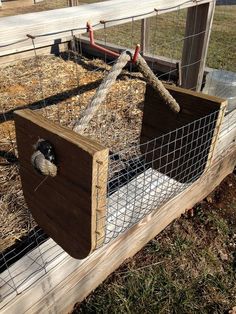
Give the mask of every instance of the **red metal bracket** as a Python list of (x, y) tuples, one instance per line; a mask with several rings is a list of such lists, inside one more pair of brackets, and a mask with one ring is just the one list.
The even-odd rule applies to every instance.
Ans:
[(132, 60), (132, 63), (136, 63), (140, 50), (140, 46), (141, 45), (137, 44), (135, 50)]
[[(90, 23), (88, 21), (87, 23), (87, 30), (89, 33), (90, 43), (91, 47), (92, 47), (111, 56), (115, 57), (119, 57), (120, 54), (96, 44), (94, 38), (94, 32), (92, 27)], [(132, 63), (135, 63), (137, 60), (140, 49), (140, 45), (136, 45), (135, 51), (132, 59)]]

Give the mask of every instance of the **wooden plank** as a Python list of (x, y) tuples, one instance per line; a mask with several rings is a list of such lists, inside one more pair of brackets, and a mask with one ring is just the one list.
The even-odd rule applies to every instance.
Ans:
[[(37, 222), (45, 231), (50, 236), (58, 243), (72, 256), (78, 258), (82, 258), (88, 255), (96, 246), (97, 234), (102, 239), (104, 236), (104, 227), (106, 196), (108, 157), (108, 150), (95, 142), (77, 134), (69, 129), (57, 125), (36, 113), (29, 110), (21, 110), (15, 112), (16, 134), (18, 151), (21, 166), (20, 171), (24, 195), (28, 206)], [(58, 164), (58, 173), (55, 178), (49, 177), (45, 178), (34, 169), (31, 163), (31, 157), (34, 151), (33, 145), (37, 142), (39, 138), (48, 140), (54, 147)], [(97, 219), (99, 215), (100, 222), (97, 226)]]
[(225, 116), (223, 121), (220, 133), (218, 142), (216, 146), (216, 154), (219, 155), (227, 151), (228, 147), (233, 144), (235, 145), (236, 141), (236, 108), (235, 110)]
[(233, 171), (236, 163), (236, 150), (235, 145), (231, 145), (223, 155), (215, 157), (214, 162), (210, 169), (203, 176), (200, 181), (196, 181), (191, 187), (162, 207), (158, 212), (154, 212), (144, 218), (136, 225), (111, 243), (97, 250), (83, 261), (78, 261), (68, 256), (60, 265), (52, 270), (20, 295), (16, 296), (14, 300), (3, 307), (1, 313), (4, 314), (14, 314), (19, 313), (19, 307), (22, 313), (45, 313), (45, 311), (52, 313), (65, 313), (70, 311), (75, 303), (81, 301), (126, 259), (131, 257), (135, 254), (150, 240), (170, 223), (181, 215), (187, 209), (191, 208), (209, 194), (227, 175)]
[(181, 109), (180, 113), (176, 115), (167, 107), (159, 95), (148, 85), (146, 89), (142, 127), (141, 134), (141, 141), (144, 145), (141, 146), (141, 150), (144, 156), (146, 162), (150, 162), (152, 167), (178, 181), (183, 183), (191, 182), (195, 180), (202, 174), (212, 158), (217, 140), (221, 123), (227, 104), (227, 102), (221, 99), (186, 90), (173, 86), (169, 86), (165, 85), (171, 94), (177, 101), (180, 105)]
[(156, 15), (154, 8), (158, 10), (158, 14), (163, 14), (167, 12), (178, 10), (181, 8), (185, 8), (209, 2), (211, 0), (201, 0), (197, 2), (185, 2), (182, 0), (156, 0), (138, 1), (134, 6), (132, 0), (111, 0), (102, 2), (73, 7), (14, 16), (8, 17), (4, 17), (0, 19), (0, 56), (23, 51), (32, 50), (32, 45), (31, 40), (27, 40), (26, 34), (37, 36), (42, 35), (35, 39), (35, 46), (38, 47), (49, 45), (49, 40), (63, 40), (71, 36), (72, 28), (74, 34), (82, 34), (86, 32), (86, 25), (87, 21), (91, 21), (92, 25), (96, 25), (93, 29), (101, 29), (105, 26), (99, 22), (102, 20), (111, 22), (106, 23), (108, 27), (125, 23), (131, 21), (130, 12), (132, 12), (133, 20), (138, 20), (143, 19), (143, 14), (146, 18)]
[(203, 76), (207, 53), (209, 40), (210, 36), (214, 13), (215, 7), (215, 0), (205, 4), (199, 4), (198, 6), (194, 7), (188, 9), (187, 16), (185, 32), (185, 37), (182, 55), (182, 87), (200, 91), (202, 84)]
[(49, 239), (33, 250), (25, 255), (15, 263), (10, 266), (10, 272), (7, 270), (1, 273), (0, 277), (1, 295), (1, 299), (0, 308), (4, 307), (8, 303), (14, 298), (16, 293), (15, 288), (17, 289), (17, 293), (20, 293), (24, 291), (40, 278), (47, 272), (58, 266), (68, 255), (64, 250), (51, 239)]

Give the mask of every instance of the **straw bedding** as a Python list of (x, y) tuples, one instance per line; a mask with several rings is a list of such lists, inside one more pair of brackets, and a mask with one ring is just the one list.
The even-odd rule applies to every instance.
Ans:
[[(35, 225), (25, 203), (20, 181), (13, 115), (14, 110), (28, 108), (38, 111), (52, 121), (72, 128), (75, 121), (86, 107), (93, 94), (110, 67), (101, 60), (91, 60), (68, 54), (66, 58), (51, 56), (43, 56), (21, 61), (13, 65), (0, 68), (0, 187), (0, 252), (11, 246), (29, 232)], [(97, 140), (115, 152), (138, 143), (141, 126), (142, 112), (145, 84), (139, 73), (124, 71), (109, 93), (103, 106), (92, 120), (85, 134)]]

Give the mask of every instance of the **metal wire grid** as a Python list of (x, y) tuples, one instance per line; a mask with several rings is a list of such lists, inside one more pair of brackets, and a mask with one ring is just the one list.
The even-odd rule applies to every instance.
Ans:
[[(216, 140), (214, 132), (216, 122), (218, 115), (218, 111), (211, 114), (145, 143), (128, 148), (110, 155), (109, 164), (109, 179), (107, 189), (106, 217), (101, 217), (106, 221), (105, 226), (106, 232), (104, 244), (109, 242), (128, 229), (154, 210), (158, 209), (171, 199), (183, 191), (199, 178), (210, 163), (209, 156), (211, 156), (212, 150), (214, 145), (210, 145)], [(97, 197), (104, 197), (104, 195), (100, 195)]]
[[(119, 150), (110, 156), (108, 193), (106, 223), (106, 234), (104, 242), (105, 244), (132, 226), (145, 216), (151, 212), (153, 208), (158, 208), (188, 187), (192, 182), (181, 183), (172, 178), (168, 177), (169, 170), (164, 175), (156, 166), (157, 158), (148, 161), (147, 156), (151, 153), (155, 156), (155, 152), (159, 149), (157, 139), (151, 141), (145, 144), (147, 150), (145, 153), (141, 152), (142, 145), (137, 144), (137, 133), (135, 137), (131, 142), (127, 143), (129, 147), (119, 152)], [(58, 263), (59, 257), (64, 258), (65, 254), (54, 242), (49, 247), (45, 241), (46, 235), (39, 229), (34, 229), (32, 233), (28, 235), (29, 243), (22, 251), (13, 250), (1, 255), (0, 262), (3, 269), (7, 269), (2, 273), (1, 280), (1, 285), (5, 292), (0, 297), (4, 299), (13, 292), (17, 294), (21, 292), (33, 282), (33, 278), (38, 278), (44, 274)], [(192, 157), (190, 163), (186, 163), (186, 167), (179, 172), (186, 178), (196, 179), (204, 167), (208, 149), (206, 145), (210, 140), (201, 135), (199, 145), (193, 149), (195, 153), (195, 161)], [(39, 97), (41, 104), (37, 108), (43, 108), (43, 114), (49, 118), (64, 124), (68, 124), (68, 120), (63, 118), (60, 105), (56, 114), (52, 116), (44, 97), (44, 87), (42, 83), (40, 58), (39, 60), (36, 54), (35, 59), (36, 76), (39, 83), (38, 88)], [(82, 55), (81, 42), (77, 40), (75, 48), (72, 48), (70, 59), (74, 59), (76, 64)], [(24, 254), (28, 261), (26, 267), (18, 269), (9, 268), (12, 263)], [(215, 114), (213, 114), (205, 126), (196, 128), (196, 122), (190, 125), (195, 128), (189, 134), (195, 134), (201, 130), (214, 125), (215, 121)], [(15, 138), (9, 135), (9, 139), (8, 143), (1, 143), (1, 147), (7, 148), (7, 153), (12, 152), (16, 153)], [(175, 141), (172, 136), (176, 135), (177, 130), (164, 136), (171, 136), (169, 145), (162, 147), (167, 149), (166, 155), (168, 156), (168, 148)], [(178, 70), (171, 70), (159, 76), (159, 78), (166, 76), (170, 82), (173, 74)], [(6, 114), (4, 109), (2, 113), (3, 122), (13, 118)], [(184, 38), (169, 41), (170, 48)], [(36, 241), (36, 249), (31, 251), (32, 242), (30, 240)], [(80, 75), (77, 71), (76, 78), (79, 86)], [(182, 130), (188, 131), (189, 125), (182, 128)], [(207, 116), (200, 121), (206, 123)], [(74, 114), (73, 109), (69, 117), (72, 118)], [(132, 25), (131, 31), (133, 36), (134, 29)], [(80, 47), (80, 55), (76, 52)], [(102, 112), (106, 113), (106, 108), (104, 107)], [(39, 245), (44, 242), (46, 246)], [(172, 160), (165, 165), (170, 165)], [(102, 138), (102, 131), (99, 137)], [(180, 161), (180, 157), (175, 160)], [(174, 166), (172, 170), (177, 169)], [(98, 71), (99, 67), (94, 70)], [(182, 147), (187, 148), (187, 145)], [(195, 175), (191, 177), (194, 172)]]
[[(51, 240), (45, 241), (45, 234), (39, 229), (29, 236), (28, 237), (29, 245), (23, 250), (14, 254), (13, 250), (6, 254), (2, 254), (0, 261), (3, 269), (6, 269), (1, 273), (0, 282), (1, 290), (0, 301), (8, 301), (9, 296), (13, 297), (22, 292), (44, 275), (55, 267), (66, 258), (67, 254), (56, 243)], [(37, 238), (38, 243), (36, 247), (34, 247), (34, 242)], [(12, 259), (15, 263), (11, 265)]]

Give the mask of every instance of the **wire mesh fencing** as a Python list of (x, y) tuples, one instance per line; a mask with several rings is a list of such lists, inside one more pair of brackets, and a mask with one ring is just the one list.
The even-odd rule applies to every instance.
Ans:
[(108, 198), (107, 197), (105, 224), (106, 233), (104, 243), (107, 243), (131, 227), (155, 209), (156, 210), (190, 186), (207, 170), (211, 162), (210, 158), (217, 136), (214, 132), (216, 123), (218, 118), (218, 112), (213, 113), (157, 138), (143, 144), (139, 144), (114, 153), (110, 155), (109, 164), (109, 178), (107, 190)]

